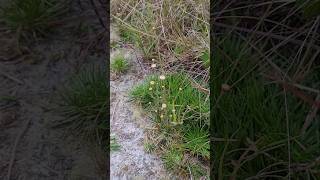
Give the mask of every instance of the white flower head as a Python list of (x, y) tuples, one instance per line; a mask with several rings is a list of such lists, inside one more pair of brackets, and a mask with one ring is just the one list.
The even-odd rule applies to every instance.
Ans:
[(149, 89), (151, 92), (152, 88), (152, 87), (150, 87)]
[(182, 88), (180, 86), (179, 91), (182, 91)]
[(163, 103), (162, 105), (162, 109), (166, 108), (167, 106), (167, 105)]
[(159, 77), (161, 80), (165, 80), (166, 77), (164, 75), (160, 75)]
[(157, 65), (156, 64), (152, 64), (151, 66), (152, 68), (156, 68)]
[(153, 85), (156, 83), (154, 81), (150, 81), (150, 84)]

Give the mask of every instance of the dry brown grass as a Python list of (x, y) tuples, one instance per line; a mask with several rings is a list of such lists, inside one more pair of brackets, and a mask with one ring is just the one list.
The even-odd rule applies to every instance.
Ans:
[[(200, 57), (205, 53), (209, 53), (209, 0), (204, 0), (196, 1), (192, 0), (188, 1), (181, 1), (177, 0), (173, 1), (165, 0), (156, 1), (144, 0), (140, 1), (136, 0), (122, 1), (124, 0), (116, 1), (111, 1), (111, 13), (112, 21), (118, 24), (122, 37), (130, 42), (135, 44), (142, 52), (146, 63), (151, 63), (151, 59), (155, 59), (157, 63), (162, 71), (169, 71), (184, 70), (196, 76), (201, 76), (208, 80), (208, 71)], [(204, 61), (209, 61), (209, 56), (206, 60)]]

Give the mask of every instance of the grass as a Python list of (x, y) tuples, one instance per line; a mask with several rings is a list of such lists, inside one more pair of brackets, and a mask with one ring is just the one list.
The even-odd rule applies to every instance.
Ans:
[(190, 77), (183, 73), (177, 73), (175, 74), (171, 74), (167, 76), (162, 81), (160, 76), (151, 76), (146, 79), (145, 83), (133, 89), (131, 95), (133, 100), (138, 102), (146, 109), (156, 113), (159, 118), (162, 114), (164, 119), (171, 119), (170, 124), (176, 125), (185, 123), (198, 124), (209, 124), (209, 102), (207, 94), (201, 92), (191, 84), (192, 81)]
[(142, 106), (146, 111), (150, 112), (155, 122), (160, 129), (158, 133), (161, 142), (149, 144), (153, 141), (145, 143), (145, 149), (150, 152), (158, 151), (161, 155), (165, 165), (168, 169), (182, 176), (190, 176), (191, 175), (188, 169), (188, 163), (191, 163), (185, 157), (189, 155), (199, 160), (198, 163), (201, 163), (199, 159), (206, 161), (209, 161), (209, 104), (208, 95), (200, 91), (192, 85), (190, 77), (184, 73), (175, 73), (164, 76), (150, 76), (141, 84), (136, 86), (131, 92), (131, 99)]
[(118, 74), (125, 73), (129, 68), (129, 64), (125, 57), (123, 56), (125, 55), (119, 54), (115, 56), (111, 61), (111, 71), (112, 71)]
[(203, 65), (205, 68), (209, 68), (210, 66), (210, 52), (208, 51), (204, 51), (201, 55), (200, 57), (201, 61), (202, 59)]
[(209, 132), (205, 130), (204, 130), (200, 127), (194, 126), (196, 127), (190, 127), (190, 126), (185, 128), (186, 130), (185, 129), (184, 141), (185, 143), (183, 144), (184, 148), (192, 154), (196, 156), (201, 156), (209, 159), (210, 158), (210, 154), (209, 149), (210, 149), (209, 138)]
[[(145, 144), (146, 151), (160, 154), (166, 167), (181, 177), (190, 178), (199, 178), (205, 176), (208, 172), (205, 165), (209, 160), (208, 151), (209, 153), (209, 106), (208, 85), (210, 64), (209, 49), (209, 1), (205, 0), (201, 1), (156, 1), (147, 0), (139, 1), (135, 0), (121, 1), (111, 1), (111, 21), (117, 24), (123, 43), (128, 44), (133, 44), (142, 54), (142, 64), (151, 64), (154, 69), (166, 75), (164, 78), (154, 75), (149, 76), (143, 83), (133, 88), (131, 92), (131, 99), (142, 106), (151, 116), (158, 130), (152, 133)], [(191, 129), (191, 133), (187, 132)]]
[[(124, 0), (117, 1), (113, 0), (111, 3), (111, 20), (117, 24), (120, 30), (120, 35), (125, 42), (133, 44), (142, 52), (145, 61), (150, 62), (153, 58), (157, 64), (164, 66), (171, 60), (179, 64), (180, 70), (182, 70), (190, 67), (188, 63), (194, 64), (204, 52), (209, 52), (209, 0), (195, 1), (162, 1), (156, 2), (149, 0), (140, 1), (136, 0), (122, 1)], [(181, 62), (185, 60), (185, 64)]]
[(110, 150), (112, 151), (116, 151), (120, 150), (121, 146), (117, 143), (116, 138), (114, 135), (111, 135), (110, 142)]
[(141, 84), (133, 88), (131, 94), (131, 99), (142, 106), (151, 116), (158, 130), (152, 133), (145, 144), (146, 151), (161, 154), (163, 161), (167, 168), (179, 175), (186, 178), (199, 178), (204, 176), (209, 173), (206, 168), (209, 160), (209, 104), (208, 85), (210, 64), (209, 35), (209, 0), (195, 1), (156, 1), (146, 0), (140, 1), (136, 0), (122, 1), (117, 1), (113, 0), (111, 3), (111, 21), (117, 24), (123, 43), (128, 44), (133, 44), (142, 54), (142, 64), (148, 64), (153, 63), (151, 67), (167, 76), (151, 75)]
[[(320, 173), (319, 169), (320, 141), (319, 115), (310, 113), (315, 109), (314, 102), (319, 92), (318, 74), (319, 64), (315, 60), (317, 55), (316, 48), (311, 45), (307, 47), (298, 41), (313, 42), (312, 38), (319, 39), (316, 30), (307, 25), (314, 23), (315, 18), (304, 16), (305, 7), (309, 2), (299, 4), (294, 2), (288, 3), (275, 3), (267, 0), (265, 5), (258, 2), (247, 3), (218, 1), (214, 5), (215, 10), (216, 25), (213, 34), (213, 55), (214, 61), (211, 61), (212, 93), (210, 99), (213, 103), (210, 110), (212, 115), (211, 128), (213, 143), (213, 153), (212, 174), (215, 179), (318, 179)], [(301, 33), (297, 36), (289, 36), (297, 33), (296, 28), (308, 33)], [(307, 120), (311, 118), (312, 122), (305, 128)], [(258, 12), (262, 18), (255, 19)], [(287, 12), (297, 12), (289, 16)], [(281, 38), (284, 33), (287, 40)], [(275, 11), (269, 12), (269, 7)], [(320, 43), (309, 43), (315, 45)]]
[(168, 149), (162, 157), (163, 161), (165, 165), (168, 169), (173, 170), (178, 172), (179, 171), (184, 171), (183, 167), (184, 165), (183, 159), (184, 161), (183, 153), (180, 153), (182, 152), (178, 150), (180, 149), (172, 148), (170, 149)]
[(86, 140), (89, 140), (93, 142), (104, 142), (107, 135), (106, 127), (106, 123), (107, 113), (105, 110), (107, 106), (108, 90), (108, 83), (107, 85), (105, 70), (99, 67), (91, 66), (85, 68), (78, 74), (71, 78), (65, 87), (60, 92), (61, 103), (60, 106), (59, 111), (62, 116), (66, 118), (56, 123), (56, 126), (66, 128), (67, 131)]
[(155, 150), (156, 147), (155, 144), (147, 142), (145, 143), (144, 144), (144, 148), (146, 152), (151, 153)]
[(9, 29), (16, 33), (25, 37), (36, 37), (45, 35), (52, 30), (53, 23), (61, 18), (63, 14), (65, 14), (67, 10), (67, 5), (66, 7), (67, 2), (61, 2), (57, 0), (11, 0), (7, 5), (0, 9), (0, 20), (4, 22)]
[[(227, 57), (217, 50), (215, 55), (216, 59), (212, 66), (220, 67), (226, 71), (218, 70), (214, 71), (213, 77), (217, 77), (213, 80), (216, 90), (213, 94), (213, 101), (217, 103), (213, 111), (213, 117), (212, 126), (215, 137), (225, 140), (221, 142), (218, 141), (214, 143), (214, 156), (220, 158), (214, 159), (215, 173), (218, 177), (223, 178), (229, 177), (246, 178), (253, 176), (261, 176), (268, 171), (275, 176), (287, 176), (286, 169), (289, 163), (301, 163), (307, 161), (311, 161), (319, 155), (319, 137), (315, 136), (319, 132), (319, 124), (315, 123), (313, 128), (310, 128), (306, 134), (301, 135), (301, 125), (303, 124), (308, 112), (308, 105), (292, 95), (288, 92), (284, 93), (284, 91), (276, 85), (267, 83), (258, 73), (261, 69), (257, 68), (248, 73), (252, 66), (248, 67), (248, 63), (253, 62), (254, 55), (249, 52), (245, 53), (241, 52), (246, 48), (237, 40), (222, 41), (223, 52), (229, 56)], [(220, 89), (221, 85), (228, 80), (232, 83), (237, 82), (237, 85), (229, 91), (222, 94)], [(309, 175), (314, 177), (313, 173), (293, 171), (291, 176), (297, 178), (301, 178)], [(237, 69), (230, 68), (232, 61), (237, 61)], [(232, 161), (241, 162), (241, 164), (233, 164), (227, 163)], [(241, 81), (237, 79), (246, 74), (246, 78)], [(290, 162), (288, 162), (289, 151), (287, 150), (290, 146)], [(268, 169), (263, 169), (269, 166), (273, 168)], [(229, 62), (224, 58), (230, 58)], [(233, 139), (232, 142), (226, 141)]]

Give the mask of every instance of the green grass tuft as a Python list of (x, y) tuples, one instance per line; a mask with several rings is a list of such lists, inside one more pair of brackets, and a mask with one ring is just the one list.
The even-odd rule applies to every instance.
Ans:
[(129, 64), (125, 58), (122, 54), (120, 54), (116, 56), (112, 59), (111, 66), (111, 70), (114, 72), (119, 74), (122, 73), (126, 72), (129, 68)]
[[(146, 110), (152, 114), (155, 122), (159, 126), (163, 138), (160, 146), (155, 148), (160, 151), (164, 162), (167, 168), (178, 174), (186, 175), (190, 172), (187, 165), (188, 161), (183, 159), (186, 155), (191, 153), (196, 159), (201, 158), (205, 161), (209, 159), (209, 137), (208, 133), (209, 129), (209, 104), (208, 95), (200, 91), (192, 85), (190, 77), (183, 73), (175, 73), (173, 74), (168, 74), (165, 79), (161, 79), (162, 76), (150, 76), (141, 84), (136, 86), (131, 92), (131, 99), (136, 102), (142, 105)], [(151, 149), (148, 144), (148, 149)]]
[(83, 69), (80, 73), (71, 78), (69, 82), (64, 89), (60, 90), (61, 103), (59, 110), (60, 114), (65, 118), (57, 123), (57, 126), (66, 128), (76, 135), (88, 139), (98, 140), (102, 137), (106, 137), (106, 122), (107, 114), (106, 110), (108, 101), (108, 84), (106, 80), (106, 72), (102, 68), (98, 67), (91, 66)]
[(11, 0), (8, 5), (0, 9), (0, 19), (5, 22), (5, 23), (12, 31), (17, 32), (24, 36), (29, 35), (35, 36), (39, 35), (41, 36), (45, 34), (52, 29), (51, 23), (58, 20), (62, 15), (66, 13), (67, 9), (66, 2), (60, 2), (56, 0)]
[[(209, 103), (208, 96), (192, 86), (190, 78), (185, 74), (179, 73), (167, 75), (165, 80), (160, 80), (158, 76), (151, 76), (142, 84), (137, 86), (132, 90), (131, 95), (131, 99), (139, 103), (145, 108), (153, 112), (157, 112), (154, 114), (159, 117), (163, 114), (163, 119), (170, 119), (170, 123), (174, 125), (186, 123), (186, 124), (190, 124), (205, 123), (207, 126), (209, 123)], [(164, 103), (167, 107), (163, 108), (162, 107)]]
[(195, 126), (196, 127), (187, 127), (185, 128), (184, 143), (183, 145), (186, 150), (192, 152), (190, 153), (198, 157), (199, 156), (201, 156), (209, 159), (210, 155), (210, 151), (209, 133), (208, 129), (203, 129), (199, 127)]
[(179, 150), (175, 148), (170, 148), (172, 149), (167, 150), (163, 156), (162, 159), (167, 169), (174, 170), (178, 170), (184, 166), (183, 159), (183, 154)]
[(156, 148), (155, 144), (151, 143), (145, 143), (144, 146), (145, 151), (149, 153), (153, 152)]
[(117, 143), (116, 138), (115, 136), (111, 136), (110, 141), (110, 150), (112, 151), (116, 151), (120, 150), (121, 146)]

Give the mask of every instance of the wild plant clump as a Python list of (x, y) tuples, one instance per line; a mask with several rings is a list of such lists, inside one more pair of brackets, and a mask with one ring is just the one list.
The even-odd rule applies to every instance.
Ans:
[(99, 67), (92, 66), (85, 68), (78, 74), (71, 78), (69, 82), (64, 89), (60, 90), (60, 97), (61, 101), (59, 109), (59, 113), (65, 118), (59, 121), (54, 124), (59, 127), (63, 127), (72, 134), (76, 136), (82, 137), (83, 139), (100, 143), (105, 141), (107, 137), (107, 113), (106, 109), (108, 105), (108, 84), (106, 80), (106, 71)]
[(124, 56), (123, 54), (118, 54), (112, 59), (111, 60), (111, 71), (117, 74), (125, 73), (129, 68), (129, 64), (127, 60)]
[(31, 35), (32, 36), (41, 36), (45, 35), (49, 31), (50, 31), (54, 24), (62, 15), (66, 13), (67, 9), (67, 2), (64, 2), (56, 0), (13, 0), (8, 2), (6, 6), (0, 9), (0, 20), (4, 22), (8, 28), (20, 35), (27, 36)]
[(144, 108), (156, 113), (159, 120), (163, 119), (169, 124), (176, 125), (180, 125), (186, 123), (198, 123), (202, 124), (209, 125), (209, 102), (208, 95), (201, 92), (192, 86), (190, 77), (184, 74), (169, 74), (171, 75), (150, 76), (146, 81), (146, 83), (136, 87), (131, 94), (133, 99), (139, 102)]
[[(163, 159), (168, 169), (172, 169), (173, 171), (188, 174), (187, 168), (190, 164), (192, 158), (185, 158), (185, 154), (189, 154), (191, 156), (189, 157), (200, 158), (208, 162), (210, 156), (209, 149), (209, 98), (208, 94), (202, 92), (192, 85), (190, 77), (183, 73), (172, 74), (155, 76), (151, 76), (143, 83), (134, 88), (131, 93), (131, 99), (140, 104), (149, 112), (153, 115), (155, 122), (160, 129), (160, 134), (164, 135), (163, 139), (164, 145), (153, 146), (156, 148), (162, 149)], [(153, 144), (148, 144), (148, 150)], [(205, 169), (201, 168), (205, 175)]]

